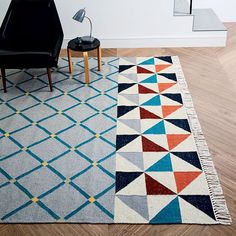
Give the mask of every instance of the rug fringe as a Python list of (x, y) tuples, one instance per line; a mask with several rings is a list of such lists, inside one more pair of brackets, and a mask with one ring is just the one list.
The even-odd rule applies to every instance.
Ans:
[(213, 161), (206, 142), (202, 132), (200, 124), (196, 113), (193, 105), (192, 98), (187, 85), (178, 56), (172, 56), (172, 60), (177, 72), (177, 76), (178, 84), (180, 88), (183, 100), (187, 113), (190, 124), (191, 129), (195, 140), (198, 152), (204, 173), (205, 173), (212, 202), (216, 219), (219, 224), (224, 224), (228, 225), (232, 222), (227, 206), (223, 193), (223, 192)]

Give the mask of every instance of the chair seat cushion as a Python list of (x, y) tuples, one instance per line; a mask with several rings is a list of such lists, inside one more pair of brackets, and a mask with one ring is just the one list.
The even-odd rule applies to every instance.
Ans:
[(45, 52), (39, 51), (20, 51), (4, 50), (0, 49), (0, 67), (8, 69), (19, 68), (34, 68), (51, 67), (56, 66), (56, 63), (53, 58), (51, 53), (49, 52), (43, 51)]

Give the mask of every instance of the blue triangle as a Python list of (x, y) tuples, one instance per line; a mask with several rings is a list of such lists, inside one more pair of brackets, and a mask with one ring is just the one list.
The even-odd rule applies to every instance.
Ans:
[(154, 171), (154, 172), (159, 171), (173, 171), (171, 161), (170, 155), (169, 153), (166, 155), (161, 159), (146, 170), (147, 171), (151, 172)]
[(179, 204), (178, 197), (173, 200), (157, 214), (149, 223), (154, 224), (159, 224), (178, 223), (182, 223), (182, 221), (181, 217)]
[(154, 58), (150, 58), (150, 59), (144, 61), (139, 64), (140, 65), (155, 65), (155, 63)]
[(150, 77), (140, 82), (141, 83), (157, 83), (158, 81), (157, 82), (157, 77), (155, 74)]
[(161, 105), (160, 96), (158, 95), (154, 97), (142, 104), (141, 106), (160, 106)]
[(162, 121), (150, 128), (143, 133), (145, 134), (166, 134), (165, 129), (164, 122), (162, 119)]

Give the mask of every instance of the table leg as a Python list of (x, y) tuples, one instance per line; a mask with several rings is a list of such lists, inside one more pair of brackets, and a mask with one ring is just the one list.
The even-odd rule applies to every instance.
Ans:
[(98, 66), (98, 71), (101, 71), (102, 67), (101, 56), (101, 47), (99, 47), (98, 49), (97, 47), (97, 52)]
[(67, 49), (68, 58), (69, 68), (69, 73), (72, 74), (73, 70), (72, 59), (71, 55), (71, 51), (68, 47)]
[(89, 82), (89, 71), (88, 56), (88, 52), (83, 52), (84, 62), (85, 76), (85, 83), (88, 84)]

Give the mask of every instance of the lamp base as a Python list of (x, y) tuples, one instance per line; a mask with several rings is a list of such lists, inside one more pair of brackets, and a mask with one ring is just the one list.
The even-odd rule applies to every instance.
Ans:
[(85, 36), (81, 37), (82, 42), (87, 43), (93, 43), (95, 39), (96, 38), (88, 36)]

